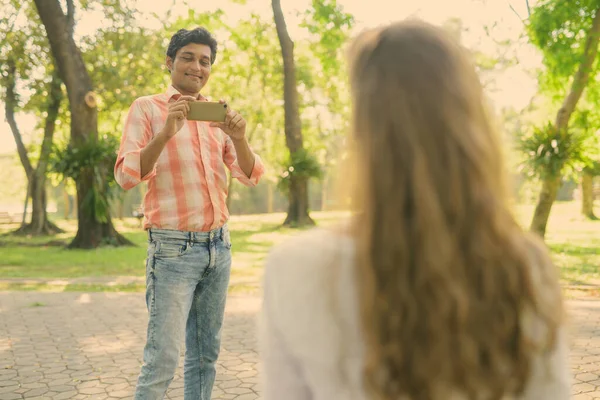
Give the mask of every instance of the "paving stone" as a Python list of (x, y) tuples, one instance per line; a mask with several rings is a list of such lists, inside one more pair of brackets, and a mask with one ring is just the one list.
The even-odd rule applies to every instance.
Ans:
[[(3, 318), (0, 324), (0, 336), (10, 339), (0, 339), (2, 358), (0, 365), (0, 400), (28, 399), (63, 400), (132, 399), (142, 362), (142, 354), (146, 331), (147, 316), (144, 295), (136, 293), (86, 293), (87, 301), (81, 302), (82, 293), (0, 292), (0, 301), (3, 305)], [(229, 301), (222, 339), (222, 350), (217, 366), (217, 375), (212, 400), (260, 400), (258, 367), (259, 360), (255, 335), (255, 316), (259, 300), (233, 300), (234, 306)], [(568, 302), (572, 331), (571, 350), (569, 363), (573, 372), (572, 399), (600, 399), (600, 301), (577, 300)], [(183, 399), (183, 349), (178, 369), (165, 398), (172, 400)], [(45, 311), (28, 308), (28, 305), (36, 301), (46, 304)]]

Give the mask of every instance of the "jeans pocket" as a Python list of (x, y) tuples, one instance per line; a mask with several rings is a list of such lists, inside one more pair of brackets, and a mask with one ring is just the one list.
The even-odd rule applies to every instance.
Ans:
[(162, 259), (177, 258), (186, 254), (189, 248), (189, 243), (186, 241), (167, 241), (155, 240), (156, 248), (154, 253), (154, 257)]
[(227, 226), (225, 226), (222, 231), (222, 240), (224, 245), (227, 249), (231, 249), (232, 245), (230, 234), (230, 232)]

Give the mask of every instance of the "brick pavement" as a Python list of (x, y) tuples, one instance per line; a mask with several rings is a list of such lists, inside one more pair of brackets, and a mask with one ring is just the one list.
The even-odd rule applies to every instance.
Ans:
[[(131, 398), (141, 363), (147, 317), (142, 293), (89, 293), (0, 292), (0, 400), (27, 399), (106, 399)], [(214, 400), (234, 399), (239, 400), (259, 399), (257, 368), (258, 359), (255, 341), (255, 316), (259, 306), (258, 298), (232, 296), (229, 300), (223, 337), (223, 348), (218, 367), (217, 380), (213, 395)], [(571, 363), (574, 378), (573, 399), (600, 399), (600, 300), (573, 300), (568, 303), (573, 325)], [(168, 399), (183, 399), (183, 381), (180, 367), (167, 395)]]

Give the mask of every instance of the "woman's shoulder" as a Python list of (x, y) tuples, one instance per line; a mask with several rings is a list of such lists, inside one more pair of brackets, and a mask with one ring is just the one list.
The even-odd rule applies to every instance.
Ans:
[(267, 269), (278, 269), (282, 268), (287, 269), (301, 267), (301, 268), (318, 265), (325, 263), (333, 257), (338, 261), (338, 257), (344, 255), (352, 251), (352, 240), (348, 234), (336, 229), (318, 228), (314, 228), (309, 230), (295, 235), (276, 245), (271, 249), (267, 258)]
[(352, 263), (353, 253), (353, 244), (351, 236), (333, 229), (314, 228), (295, 235), (272, 248), (267, 257), (265, 265), (264, 281), (265, 291), (269, 291), (272, 295), (276, 293), (285, 294), (287, 298), (292, 298), (296, 295), (303, 297), (319, 291), (324, 287), (331, 278), (332, 274), (343, 273), (340, 271), (348, 271), (348, 264)]

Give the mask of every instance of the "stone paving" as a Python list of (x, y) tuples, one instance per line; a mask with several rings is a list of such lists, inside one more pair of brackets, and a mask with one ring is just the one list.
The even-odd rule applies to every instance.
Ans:
[[(146, 332), (147, 315), (143, 293), (89, 293), (0, 292), (0, 400), (27, 399), (105, 399), (132, 398), (140, 368)], [(255, 342), (255, 316), (259, 306), (259, 299), (250, 297), (230, 297), (228, 304), (221, 354), (217, 371), (217, 380), (213, 393), (213, 399), (258, 400), (257, 356)], [(167, 399), (183, 399), (183, 376), (181, 366), (167, 393)]]
[[(27, 399), (108, 399), (131, 398), (140, 367), (147, 319), (143, 293), (89, 293), (0, 292), (0, 400)], [(251, 400), (260, 398), (257, 367), (258, 361), (255, 339), (255, 318), (261, 302), (256, 297), (233, 297), (229, 300), (223, 337), (223, 348), (219, 362), (217, 380), (213, 395), (214, 400)], [(583, 300), (568, 301), (572, 330), (571, 368), (573, 372), (572, 399), (600, 399), (600, 300)], [(181, 367), (167, 394), (167, 399), (183, 399), (183, 381)]]

